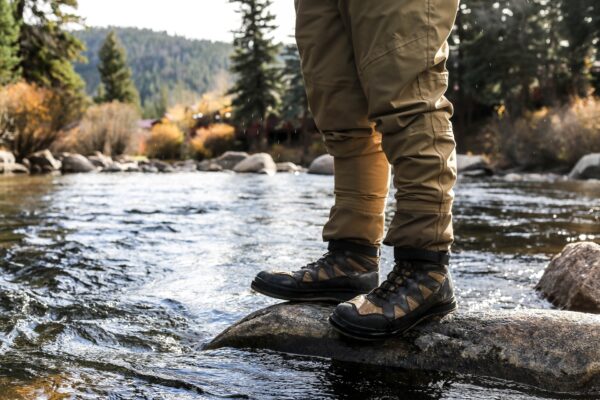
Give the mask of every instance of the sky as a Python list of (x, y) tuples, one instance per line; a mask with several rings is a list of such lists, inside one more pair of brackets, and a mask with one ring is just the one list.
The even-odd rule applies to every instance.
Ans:
[[(237, 6), (226, 0), (79, 0), (78, 13), (85, 18), (87, 26), (116, 26), (146, 28), (175, 34), (189, 38), (214, 40), (231, 42), (233, 38), (232, 30), (239, 28), (240, 18), (235, 11)], [(277, 17), (276, 23), (279, 27), (274, 36), (277, 41), (289, 43), (293, 41), (292, 37), (294, 30), (294, 0), (274, 0), (271, 10)]]

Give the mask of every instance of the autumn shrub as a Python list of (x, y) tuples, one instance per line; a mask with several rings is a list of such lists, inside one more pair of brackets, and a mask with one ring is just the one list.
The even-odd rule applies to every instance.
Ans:
[(199, 160), (216, 157), (229, 150), (234, 146), (235, 133), (235, 129), (233, 126), (226, 124), (214, 124), (206, 128), (202, 128), (198, 130), (195, 137), (190, 142), (190, 149), (193, 157)]
[(0, 88), (0, 142), (14, 153), (19, 161), (31, 153), (48, 148), (57, 140), (60, 134), (60, 128), (58, 120), (63, 114), (57, 105), (60, 103), (56, 93), (24, 82), (20, 82)]
[(506, 164), (531, 169), (566, 169), (572, 166), (584, 155), (594, 152), (600, 152), (600, 100), (595, 98), (574, 100), (571, 104), (555, 108), (544, 108), (534, 112), (529, 112), (518, 118), (513, 119), (508, 116), (497, 117), (487, 128), (494, 133), (496, 139), (496, 151)]
[(147, 156), (151, 158), (166, 159), (168, 160), (181, 158), (182, 152), (182, 147), (184, 140), (184, 135), (180, 129), (174, 124), (165, 121), (154, 126), (149, 137), (146, 142), (146, 148)]
[(74, 134), (74, 150), (84, 154), (90, 154), (96, 151), (113, 156), (124, 154), (131, 147), (134, 136), (138, 130), (138, 121), (140, 117), (138, 109), (132, 105), (115, 102), (91, 106), (85, 114), (78, 128)]

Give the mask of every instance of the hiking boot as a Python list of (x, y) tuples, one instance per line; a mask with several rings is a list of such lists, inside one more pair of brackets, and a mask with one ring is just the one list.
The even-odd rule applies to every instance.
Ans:
[(378, 340), (402, 334), (425, 320), (441, 318), (457, 309), (452, 280), (448, 269), (449, 257), (448, 253), (440, 253), (414, 249), (403, 249), (397, 248), (395, 253), (396, 264), (384, 282), (369, 294), (359, 296), (350, 301), (338, 305), (328, 320), (334, 328), (344, 335), (363, 340)]
[(293, 301), (327, 301), (340, 302), (349, 300), (360, 294), (368, 293), (378, 286), (379, 248), (375, 246), (366, 246), (344, 241), (330, 241), (327, 254), (315, 262), (307, 265), (298, 271), (289, 273), (285, 272), (260, 272), (253, 281), (251, 287), (258, 292), (274, 298)]

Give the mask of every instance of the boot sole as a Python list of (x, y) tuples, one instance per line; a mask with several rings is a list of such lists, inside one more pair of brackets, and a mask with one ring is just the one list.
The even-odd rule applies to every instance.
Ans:
[(262, 280), (257, 278), (251, 283), (251, 288), (255, 291), (269, 297), (290, 301), (305, 302), (317, 301), (341, 303), (352, 299), (359, 295), (368, 293), (369, 292), (352, 291), (340, 289), (341, 290), (321, 290), (309, 292), (310, 291), (295, 291), (288, 288), (281, 288), (266, 283)]
[(455, 300), (430, 308), (426, 313), (407, 326), (399, 328), (393, 331), (385, 332), (368, 331), (362, 330), (357, 327), (347, 324), (337, 318), (334, 312), (329, 318), (329, 322), (332, 327), (341, 334), (362, 341), (379, 341), (402, 335), (406, 333), (415, 327), (427, 321), (440, 321), (445, 317), (459, 309)]

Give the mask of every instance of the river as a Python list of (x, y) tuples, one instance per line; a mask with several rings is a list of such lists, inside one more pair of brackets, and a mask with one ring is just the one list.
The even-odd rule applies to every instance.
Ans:
[[(392, 398), (429, 399), (486, 399), (573, 398), (502, 381), (437, 373), (414, 374), (406, 371), (355, 366), (314, 358), (236, 350), (202, 351), (202, 346), (226, 327), (249, 313), (278, 302), (252, 292), (248, 287), (254, 275), (262, 269), (292, 270), (318, 257), (326, 250), (319, 233), (333, 201), (331, 177), (280, 174), (273, 177), (219, 173), (177, 173), (173, 174), (95, 174), (62, 176), (0, 177), (0, 399), (185, 399), (208, 398), (312, 399)], [(583, 240), (600, 242), (600, 182), (515, 182), (461, 179), (458, 186), (455, 213), (457, 239), (452, 267), (461, 309), (550, 308), (533, 290), (550, 258), (568, 243)], [(390, 248), (383, 253), (383, 272), (387, 274), (393, 262)], [(388, 221), (392, 218), (393, 199), (390, 195)]]

